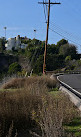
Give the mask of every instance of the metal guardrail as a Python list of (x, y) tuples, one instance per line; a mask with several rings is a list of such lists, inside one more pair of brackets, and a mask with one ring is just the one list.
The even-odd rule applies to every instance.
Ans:
[(46, 71), (46, 74), (60, 74), (58, 73), (63, 74), (81, 74), (81, 71)]
[(81, 99), (81, 93), (71, 87), (65, 83), (60, 80), (59, 81), (59, 76), (57, 76), (57, 78), (61, 85), (63, 86), (69, 90)]

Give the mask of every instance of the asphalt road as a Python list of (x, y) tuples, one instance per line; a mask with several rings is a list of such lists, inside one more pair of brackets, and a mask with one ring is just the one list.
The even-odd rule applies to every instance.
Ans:
[(81, 92), (81, 74), (65, 74), (67, 75), (63, 75), (59, 76), (59, 80), (60, 80), (68, 85), (74, 89), (80, 92)]

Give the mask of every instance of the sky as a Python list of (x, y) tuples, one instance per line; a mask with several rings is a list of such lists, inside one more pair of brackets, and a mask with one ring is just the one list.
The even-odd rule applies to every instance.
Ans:
[[(7, 27), (6, 34), (6, 38), (12, 38), (18, 35), (22, 36), (20, 37), (28, 36), (26, 37), (33, 39), (35, 36), (35, 38), (40, 40), (45, 41), (46, 37), (46, 23), (47, 17), (45, 20), (45, 15), (47, 15), (46, 5), (45, 8), (45, 13), (44, 10), (44, 5), (42, 4), (38, 4), (39, 1), (42, 2), (44, 1), (42, 0), (0, 0), (0, 37), (4, 37), (5, 36), (5, 32), (4, 27)], [(59, 5), (53, 5), (51, 6), (50, 15), (49, 38), (48, 43), (51, 44), (55, 44), (60, 40), (64, 38), (65, 39), (69, 41), (69, 43), (76, 45), (78, 52), (81, 53), (81, 0), (49, 0), (52, 2), (61, 2), (61, 4)], [(45, 1), (49, 2), (48, 1), (48, 0), (43, 0)], [(36, 30), (36, 32), (33, 31)]]

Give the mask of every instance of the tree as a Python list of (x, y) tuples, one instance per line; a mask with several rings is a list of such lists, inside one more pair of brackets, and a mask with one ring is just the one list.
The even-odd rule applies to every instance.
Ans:
[(36, 45), (34, 46), (41, 45), (42, 41), (35, 39), (34, 38), (31, 42), (31, 44)]
[(60, 68), (64, 67), (64, 59), (62, 55), (54, 54), (55, 55), (49, 54), (47, 54), (46, 65), (47, 72), (48, 71), (52, 71), (57, 69)]
[(0, 38), (0, 51), (2, 54), (5, 49), (5, 41), (6, 41), (4, 37), (2, 38)]
[(59, 50), (58, 46), (54, 44), (50, 44), (52, 45), (48, 45), (47, 48), (47, 53), (50, 54), (58, 54)]
[(25, 36), (26, 37), (20, 37), (21, 43), (27, 44), (31, 42), (31, 39), (29, 39)]
[(68, 41), (64, 39), (61, 40), (57, 42), (57, 46), (59, 46), (59, 47), (68, 43)]
[(66, 59), (66, 56), (71, 56), (72, 59), (76, 59), (77, 55), (76, 56), (77, 52), (76, 47), (73, 45), (69, 44), (65, 44), (65, 45), (60, 46), (59, 50), (59, 54), (64, 56)]
[(40, 55), (35, 62), (33, 66), (33, 71), (34, 73), (38, 73), (43, 72), (43, 55)]
[(11, 74), (15, 74), (19, 71), (21, 71), (21, 66), (16, 62), (14, 63), (12, 63), (9, 67), (8, 73)]

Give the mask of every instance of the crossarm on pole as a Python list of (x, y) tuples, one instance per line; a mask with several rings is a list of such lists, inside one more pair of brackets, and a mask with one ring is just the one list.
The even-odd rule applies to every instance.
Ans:
[[(49, 4), (48, 2), (38, 2), (38, 4)], [(50, 4), (58, 4), (62, 4), (60, 2), (58, 3), (54, 2), (56, 3), (51, 2)]]

